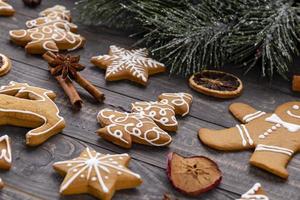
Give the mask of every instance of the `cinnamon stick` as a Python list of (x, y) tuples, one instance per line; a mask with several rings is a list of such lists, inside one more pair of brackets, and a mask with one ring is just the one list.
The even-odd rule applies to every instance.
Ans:
[(58, 82), (61, 86), (66, 94), (68, 96), (71, 103), (74, 108), (79, 109), (82, 107), (83, 102), (71, 81), (68, 77), (65, 79), (64, 80), (61, 76), (57, 76), (55, 77)]
[[(82, 106), (83, 102), (75, 88), (72, 82), (68, 77), (65, 79), (62, 78), (61, 75), (59, 76), (55, 76), (56, 79), (63, 89), (66, 95), (68, 96), (73, 108), (78, 109), (80, 109)], [(54, 61), (54, 60), (56, 56), (55, 54), (51, 52), (48, 52), (44, 54), (43, 57), (49, 64)], [(53, 69), (50, 67), (49, 66), (49, 70), (52, 75), (51, 71)]]
[(98, 102), (102, 102), (105, 98), (103, 93), (97, 89), (94, 85), (87, 80), (78, 73), (77, 74), (74, 80), (82, 87), (90, 93)]

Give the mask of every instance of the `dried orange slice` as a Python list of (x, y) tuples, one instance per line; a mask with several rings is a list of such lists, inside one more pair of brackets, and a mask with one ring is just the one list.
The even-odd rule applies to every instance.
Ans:
[(238, 96), (241, 94), (243, 87), (241, 80), (237, 77), (231, 74), (224, 72), (213, 70), (205, 70), (203, 71), (195, 74), (190, 77), (189, 82), (190, 87), (199, 92), (207, 95), (216, 97), (221, 98), (233, 98)]
[(6, 56), (2, 54), (0, 54), (0, 76), (3, 76), (9, 72), (11, 68), (11, 60)]

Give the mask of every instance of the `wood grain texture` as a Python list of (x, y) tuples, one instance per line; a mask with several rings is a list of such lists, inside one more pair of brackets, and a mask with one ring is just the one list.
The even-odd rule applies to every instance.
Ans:
[[(72, 53), (81, 55), (82, 63), (88, 67), (81, 73), (106, 94), (106, 101), (102, 104), (96, 103), (86, 92), (77, 87), (84, 100), (84, 106), (80, 112), (73, 112), (67, 98), (48, 71), (46, 62), (38, 56), (27, 55), (22, 47), (15, 46), (9, 42), (8, 31), (12, 29), (24, 28), (24, 21), (36, 17), (40, 10), (58, 3), (65, 4), (68, 8), (73, 7), (73, 1), (69, 0), (65, 1), (43, 1), (43, 5), (35, 9), (25, 8), (20, 0), (10, 0), (17, 10), (17, 14), (11, 18), (0, 18), (0, 52), (10, 56), (13, 60), (13, 67), (10, 73), (0, 79), (0, 85), (7, 84), (10, 80), (24, 82), (54, 90), (58, 95), (56, 102), (67, 122), (67, 127), (62, 134), (54, 137), (43, 145), (35, 149), (25, 148), (24, 141), (25, 129), (12, 127), (4, 127), (0, 129), (1, 133), (10, 135), (13, 141), (14, 159), (13, 170), (0, 174), (8, 185), (0, 194), (0, 199), (60, 199), (57, 192), (62, 178), (53, 173), (51, 165), (54, 161), (71, 158), (79, 154), (85, 145), (90, 145), (100, 152), (128, 153), (133, 157), (132, 168), (144, 177), (145, 183), (137, 190), (123, 191), (116, 194), (115, 199), (161, 199), (164, 192), (169, 192), (181, 199), (188, 199), (173, 190), (169, 184), (165, 174), (166, 156), (169, 152), (174, 151), (186, 155), (205, 155), (215, 160), (220, 166), (224, 174), (224, 178), (219, 188), (205, 195), (200, 199), (222, 200), (233, 199), (250, 188), (256, 182), (261, 182), (268, 192), (272, 200), (287, 199), (295, 200), (299, 199), (300, 175), (299, 171), (300, 161), (299, 155), (295, 156), (289, 165), (290, 179), (286, 182), (263, 171), (248, 165), (248, 160), (252, 152), (226, 153), (218, 152), (205, 147), (198, 141), (197, 132), (200, 127), (220, 129), (234, 125), (236, 122), (227, 111), (230, 103), (240, 101), (248, 103), (259, 109), (271, 111), (278, 105), (284, 102), (297, 99), (298, 95), (291, 92), (288, 88), (288, 83), (279, 81), (274, 85), (270, 86), (268, 82), (262, 80), (258, 80), (252, 76), (243, 77), (245, 88), (243, 95), (237, 99), (225, 101), (204, 96), (193, 91), (187, 86), (187, 80), (177, 76), (170, 77), (167, 73), (150, 77), (148, 87), (142, 87), (127, 81), (107, 83), (104, 78), (104, 72), (91, 65), (89, 61), (90, 57), (99, 54), (106, 54), (109, 46), (113, 44), (128, 47), (135, 41), (128, 38), (122, 33), (103, 28), (93, 28), (85, 26), (79, 26), (79, 33), (89, 39), (85, 48)], [(190, 114), (187, 118), (179, 118), (179, 130), (175, 133), (171, 133), (173, 137), (173, 142), (168, 148), (154, 148), (136, 145), (129, 151), (120, 148), (99, 138), (95, 133), (99, 126), (96, 121), (97, 112), (103, 108), (112, 108), (120, 110), (129, 111), (131, 102), (142, 100), (154, 100), (161, 92), (180, 92), (190, 92), (195, 97)], [(95, 199), (85, 195), (65, 198), (61, 199)]]

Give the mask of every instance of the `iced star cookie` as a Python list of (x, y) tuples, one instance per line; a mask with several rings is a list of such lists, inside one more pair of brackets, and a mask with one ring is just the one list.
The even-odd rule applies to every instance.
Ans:
[(168, 104), (174, 107), (175, 109), (175, 113), (179, 115), (184, 116), (188, 114), (190, 109), (190, 106), (192, 102), (193, 96), (187, 93), (162, 93), (158, 98), (158, 99), (160, 102)]
[(161, 129), (168, 131), (176, 131), (178, 127), (178, 123), (175, 116), (174, 107), (168, 104), (159, 102), (134, 102), (136, 103), (132, 103), (132, 112), (140, 113), (141, 114), (151, 118)]
[(10, 16), (14, 15), (15, 11), (13, 7), (4, 1), (2, 0), (0, 0), (0, 16)]
[(142, 182), (140, 175), (134, 173), (127, 168), (131, 157), (127, 154), (117, 154), (113, 155), (107, 154), (102, 154), (95, 151), (90, 148), (86, 148), (77, 158), (71, 160), (58, 162), (54, 163), (53, 167), (57, 172), (65, 177), (63, 182), (60, 187), (60, 193), (63, 195), (68, 195), (88, 193), (100, 199), (105, 200), (111, 200), (116, 190), (118, 190), (134, 188), (140, 186)]
[(159, 128), (154, 121), (150, 118), (146, 116), (139, 113), (131, 113), (121, 112), (109, 109), (102, 109), (98, 114), (97, 118), (102, 127), (97, 132), (101, 137), (115, 144), (125, 148), (131, 148), (133, 142), (153, 146), (165, 146), (171, 143), (172, 139), (170, 135), (166, 132)]
[(240, 199), (235, 199), (238, 200), (269, 200), (269, 198), (267, 197), (265, 192), (262, 187), (260, 183), (256, 183), (251, 189), (244, 194), (242, 195)]
[(108, 81), (113, 81), (127, 79), (141, 84), (146, 85), (148, 80), (148, 76), (157, 73), (164, 72), (166, 69), (165, 65), (152, 59), (148, 57), (148, 51), (144, 48), (140, 49), (128, 50), (115, 46), (110, 46), (109, 55), (104, 55), (96, 56), (91, 58), (91, 62), (98, 67), (102, 69), (106, 69), (106, 73), (105, 78)]
[(12, 158), (11, 148), (10, 141), (10, 137), (9, 139), (8, 135), (4, 135), (0, 137), (0, 153), (1, 151), (0, 158), (0, 169), (9, 170), (11, 168)]
[(211, 130), (203, 128), (199, 130), (199, 136), (201, 141), (205, 144), (215, 149), (227, 151), (232, 150), (242, 150), (255, 149), (250, 159), (250, 163), (253, 165), (263, 169), (283, 178), (288, 178), (288, 173), (286, 167), (292, 156), (300, 150), (300, 102), (294, 101), (296, 102), (287, 102), (277, 107), (274, 113), (267, 113), (257, 110), (246, 104), (240, 103), (234, 103), (229, 108), (233, 115), (243, 123), (232, 128), (221, 130)]
[(35, 146), (40, 144), (44, 142), (49, 138), (54, 135), (62, 131), (65, 126), (65, 122), (63, 118), (59, 115), (59, 110), (53, 101), (56, 96), (54, 92), (50, 90), (45, 89), (31, 86), (26, 83), (9, 82), (11, 84), (0, 87), (0, 125), (12, 125), (24, 127), (35, 128), (29, 131), (26, 135), (26, 144), (30, 146)]
[(76, 49), (81, 48), (85, 45), (85, 38), (77, 34), (71, 32), (70, 28), (67, 25), (62, 28), (56, 26), (55, 22), (53, 22), (34, 28), (25, 30), (23, 29), (17, 30), (13, 30), (9, 32), (11, 40), (18, 45), (25, 46), (26, 53), (35, 54), (43, 54), (48, 51), (57, 52), (60, 50), (66, 50), (71, 51)]
[(77, 32), (77, 25), (70, 23), (71, 21), (71, 15), (70, 11), (65, 8), (65, 7), (60, 5), (56, 5), (56, 6), (49, 8), (45, 9), (44, 11), (40, 12), (40, 17), (39, 18), (27, 21), (26, 24), (27, 28), (33, 28), (49, 24), (50, 23), (59, 28), (63, 28), (63, 29), (67, 30), (67, 26), (69, 28), (71, 32)]
[(11, 61), (8, 57), (3, 54), (0, 53), (0, 76), (4, 76), (5, 75), (10, 71), (11, 67), (12, 66)]

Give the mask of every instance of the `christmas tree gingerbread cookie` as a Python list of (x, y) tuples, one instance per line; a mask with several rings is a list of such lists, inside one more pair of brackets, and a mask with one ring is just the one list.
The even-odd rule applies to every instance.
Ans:
[(165, 146), (171, 143), (172, 139), (170, 135), (166, 132), (159, 128), (154, 121), (150, 118), (140, 113), (131, 113), (121, 112), (109, 109), (102, 109), (98, 114), (97, 118), (99, 122), (102, 126), (97, 132), (101, 137), (115, 144), (125, 148), (131, 148), (133, 142), (146, 145), (155, 146)]
[(244, 194), (242, 195), (240, 199), (235, 199), (238, 200), (269, 200), (269, 198), (267, 197), (265, 192), (260, 183), (256, 183), (251, 189)]
[(64, 28), (66, 31), (68, 27), (69, 28), (71, 32), (77, 32), (77, 25), (71, 23), (71, 15), (70, 11), (65, 8), (65, 7), (60, 5), (56, 5), (56, 6), (49, 8), (46, 9), (38, 14), (42, 17), (38, 17), (37, 19), (30, 20), (26, 22), (26, 23), (27, 28), (33, 28), (49, 24), (50, 23), (55, 24), (53, 25), (60, 28)]
[(0, 125), (12, 125), (31, 128), (36, 128), (29, 131), (26, 135), (26, 144), (30, 146), (35, 146), (40, 144), (44, 142), (49, 138), (54, 135), (62, 131), (65, 126), (65, 122), (63, 118), (59, 114), (59, 110), (53, 101), (56, 96), (54, 92), (50, 90), (45, 89), (31, 86), (26, 83), (9, 82), (11, 84), (0, 87)]
[(227, 151), (230, 150), (242, 150), (255, 149), (255, 150), (250, 159), (250, 163), (253, 165), (268, 171), (283, 178), (288, 178), (288, 173), (286, 167), (292, 156), (300, 150), (300, 102), (287, 102), (277, 107), (274, 113), (267, 113), (257, 110), (246, 104), (240, 103), (235, 103), (231, 105), (229, 109), (236, 118), (240, 120), (243, 124), (223, 130), (211, 130), (203, 128), (199, 129), (199, 136), (201, 141), (205, 144), (215, 149)]
[(112, 45), (114, 46), (110, 46), (109, 55), (104, 55), (96, 56), (91, 58), (91, 62), (96, 66), (102, 69), (106, 69), (106, 73), (105, 78), (108, 81), (113, 81), (127, 79), (138, 83), (146, 86), (148, 80), (148, 76), (165, 71), (166, 69), (165, 65), (152, 59), (148, 57), (148, 51), (144, 48), (140, 49), (128, 50)]
[(66, 161), (62, 161), (54, 163), (53, 167), (57, 172), (65, 177), (63, 182), (60, 187), (60, 194), (65, 195), (81, 194), (88, 193), (100, 199), (105, 200), (111, 200), (116, 190), (128, 189), (138, 187), (142, 182), (141, 176), (131, 171), (127, 167), (131, 157), (127, 154), (118, 154), (112, 155), (99, 153), (90, 148), (86, 148), (80, 155), (80, 156), (71, 160)]
[(3, 0), (0, 0), (0, 16), (10, 16), (14, 15), (15, 11), (14, 8)]

